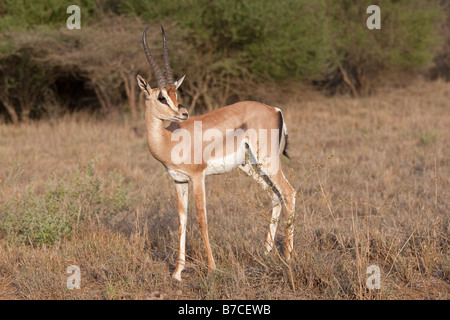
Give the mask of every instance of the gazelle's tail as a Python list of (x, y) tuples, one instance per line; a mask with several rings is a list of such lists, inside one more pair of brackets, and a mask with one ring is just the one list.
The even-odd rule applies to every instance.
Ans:
[(285, 124), (282, 112), (279, 108), (276, 108), (279, 113), (279, 119), (280, 139), (279, 141), (280, 145), (280, 150), (282, 150), (283, 155), (290, 159), (290, 158), (287, 152), (288, 144), (288, 136), (286, 124)]

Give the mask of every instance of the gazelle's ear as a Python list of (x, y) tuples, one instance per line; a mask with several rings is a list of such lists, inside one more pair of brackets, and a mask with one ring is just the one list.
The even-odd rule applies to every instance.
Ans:
[(174, 85), (176, 86), (176, 90), (177, 89), (180, 87), (186, 76), (185, 74), (184, 76), (183, 76), (178, 80), (174, 82)]
[(137, 76), (137, 81), (140, 88), (144, 93), (145, 94), (147, 99), (149, 98), (152, 90), (148, 83), (142, 76), (138, 75)]

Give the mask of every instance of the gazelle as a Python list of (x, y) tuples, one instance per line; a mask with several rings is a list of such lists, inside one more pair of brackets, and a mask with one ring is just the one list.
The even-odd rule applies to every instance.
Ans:
[(162, 28), (164, 74), (151, 54), (146, 40), (147, 26), (143, 33), (142, 40), (145, 53), (159, 87), (152, 89), (144, 77), (137, 76), (138, 84), (145, 96), (145, 118), (149, 152), (165, 166), (175, 183), (178, 200), (179, 228), (179, 249), (176, 267), (172, 277), (181, 281), (181, 273), (185, 265), (185, 250), (188, 196), (188, 182), (192, 181), (198, 221), (208, 258), (208, 271), (215, 270), (215, 264), (208, 236), (205, 194), (205, 176), (215, 174), (223, 174), (239, 168), (259, 182), (271, 196), (273, 208), (265, 245), (267, 253), (273, 249), (276, 230), (283, 202), (285, 204), (288, 219), (284, 255), (286, 260), (290, 259), (293, 246), (293, 224), (296, 193), (285, 177), (280, 167), (280, 157), (282, 152), (286, 157), (287, 131), (281, 110), (258, 102), (245, 101), (223, 107), (206, 114), (190, 118), (187, 109), (179, 103), (176, 92), (186, 76), (174, 81), (170, 64), (165, 34)]

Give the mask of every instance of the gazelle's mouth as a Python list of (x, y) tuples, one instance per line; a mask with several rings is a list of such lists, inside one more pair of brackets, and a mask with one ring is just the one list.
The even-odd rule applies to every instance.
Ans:
[(177, 121), (182, 122), (183, 122), (189, 119), (189, 116), (176, 116), (174, 117)]

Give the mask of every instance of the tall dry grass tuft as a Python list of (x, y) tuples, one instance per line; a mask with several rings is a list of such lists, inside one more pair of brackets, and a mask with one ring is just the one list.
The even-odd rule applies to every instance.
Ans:
[[(389, 299), (448, 299), (450, 290), (449, 222), (450, 146), (450, 89), (446, 83), (432, 82), (394, 90), (386, 89), (374, 96), (361, 99), (337, 97), (327, 99), (312, 96), (307, 100), (298, 100), (282, 107), (289, 130), (291, 160), (282, 159), (288, 180), (298, 189), (295, 229), (294, 258), (286, 264), (276, 252), (264, 255), (264, 241), (270, 218), (270, 202), (265, 191), (242, 173), (236, 172), (226, 176), (208, 177), (206, 181), (209, 231), (218, 270), (208, 276), (205, 252), (195, 217), (193, 197), (190, 197), (187, 239), (187, 264), (182, 284), (171, 280), (170, 274), (176, 264), (178, 236), (176, 196), (172, 182), (160, 164), (149, 155), (144, 137), (137, 136), (125, 120), (119, 119), (97, 122), (82, 116), (23, 125), (0, 127), (0, 201), (0, 292), (8, 292), (8, 297), (31, 299)], [(56, 241), (19, 241), (27, 220), (21, 220), (14, 232), (8, 232), (7, 217), (22, 216), (30, 207), (53, 218), (60, 218), (72, 208), (82, 217), (92, 217), (62, 235), (56, 227)], [(68, 291), (66, 267), (77, 264), (81, 270), (82, 282), (80, 290)], [(370, 290), (367, 286), (367, 267), (377, 265), (381, 271), (381, 290)], [(285, 219), (283, 215), (275, 241), (278, 250), (282, 253)], [(73, 184), (78, 174), (84, 176), (94, 187)], [(53, 199), (55, 184), (72, 191)], [(26, 199), (38, 199), (43, 206), (28, 206)], [(90, 190), (96, 195), (92, 199), (82, 192)]]

